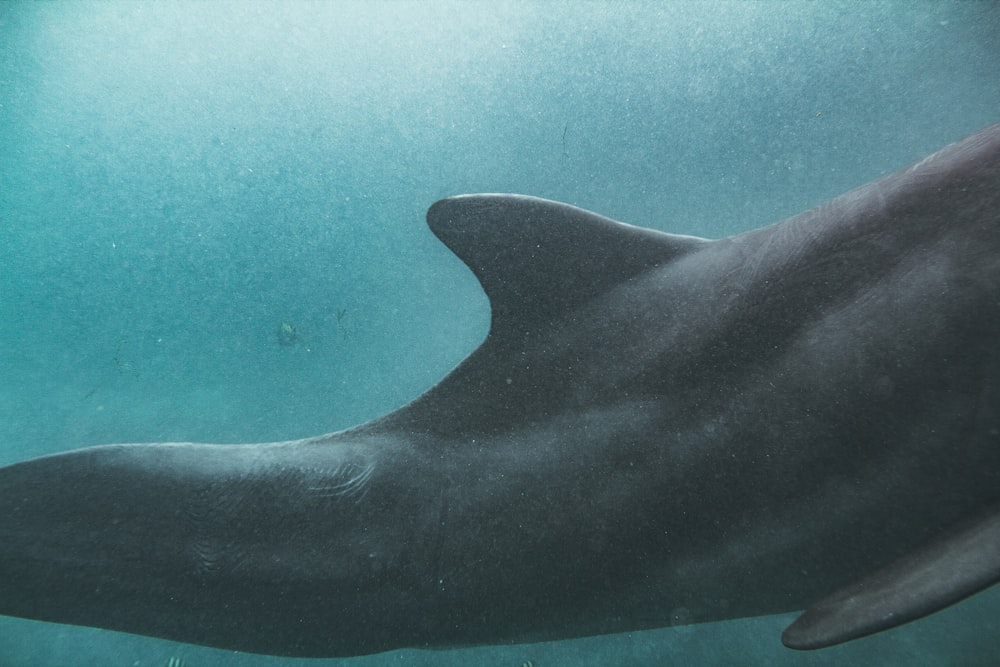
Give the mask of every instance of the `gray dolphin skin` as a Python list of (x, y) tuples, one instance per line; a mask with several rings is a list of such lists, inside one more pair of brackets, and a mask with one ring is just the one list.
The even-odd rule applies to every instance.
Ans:
[(0, 614), (111, 629), (242, 651), (289, 656), (350, 656), (406, 647), (428, 648), (559, 639), (806, 609), (781, 637), (790, 648), (819, 648), (877, 632), (934, 612), (1000, 580), (1000, 125), (993, 125), (905, 169), (780, 223), (720, 240), (676, 236), (623, 224), (564, 204), (514, 195), (470, 195), (437, 201), (426, 216), (431, 230), (472, 269), (491, 301), (491, 329), (483, 344), (433, 388), (395, 412), (352, 429), (300, 441), (238, 445), (178, 443), (107, 445), (52, 455), (0, 467)]

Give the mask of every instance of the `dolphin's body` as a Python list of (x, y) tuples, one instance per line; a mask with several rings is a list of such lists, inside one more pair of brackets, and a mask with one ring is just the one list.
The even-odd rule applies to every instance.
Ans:
[(1000, 125), (995, 125), (910, 167), (776, 225), (712, 242), (624, 225), (563, 204), (520, 196), (479, 195), (440, 200), (428, 212), (429, 227), (474, 271), (492, 303), (492, 325), (485, 343), (435, 387), (396, 412), (353, 429), (302, 441), (249, 445), (144, 444), (102, 446), (48, 456), (0, 468), (0, 614), (101, 627), (244, 651), (297, 656), (348, 656), (392, 649), (544, 640), (807, 609), (783, 636), (789, 646), (812, 649), (875, 632), (935, 611), (1000, 580)]

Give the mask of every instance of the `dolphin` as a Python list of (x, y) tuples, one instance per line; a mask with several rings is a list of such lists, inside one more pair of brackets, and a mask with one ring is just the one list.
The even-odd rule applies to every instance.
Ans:
[(945, 148), (918, 163), (777, 224), (715, 241), (626, 225), (568, 205), (525, 196), (485, 194), (445, 198), (428, 209), (429, 228), (474, 272), (491, 303), (491, 327), (483, 343), (434, 387), (397, 411), (351, 429), (297, 441), (238, 445), (175, 443), (104, 445), (41, 457), (0, 468), (0, 614), (104, 628), (247, 652), (306, 657), (353, 656), (397, 649), (540, 641), (803, 610), (781, 639), (792, 649), (820, 648), (891, 628), (946, 607), (1000, 580), (1000, 123)]

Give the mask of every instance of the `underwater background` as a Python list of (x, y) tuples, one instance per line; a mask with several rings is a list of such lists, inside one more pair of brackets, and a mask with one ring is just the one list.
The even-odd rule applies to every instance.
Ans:
[[(425, 227), (423, 213), (438, 198), (468, 192), (517, 192), (565, 201), (626, 222), (672, 232), (718, 237), (776, 222), (905, 165), (1000, 119), (1000, 5), (992, 2), (420, 2), (416, 3), (126, 2), (0, 2), (0, 464), (93, 444), (136, 441), (244, 442), (298, 438), (344, 428), (393, 410), (429, 387), (477, 346), (488, 330), (488, 304), (473, 276)], [(0, 617), (0, 667), (161, 667), (174, 657), (185, 665), (504, 666), (785, 665), (1000, 665), (1000, 587), (929, 618), (881, 635), (811, 654), (783, 649), (778, 637), (792, 614), (543, 644), (439, 651), (401, 651), (348, 660), (304, 660), (245, 655), (117, 633)]]

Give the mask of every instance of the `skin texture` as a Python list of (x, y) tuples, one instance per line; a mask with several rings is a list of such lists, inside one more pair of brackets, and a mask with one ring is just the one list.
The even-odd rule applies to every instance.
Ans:
[[(95, 626), (244, 651), (297, 656), (349, 656), (405, 647), (436, 647), (563, 638), (802, 609), (868, 576), (891, 590), (904, 584), (913, 553), (929, 572), (953, 565), (948, 532), (972, 516), (990, 515), (1000, 496), (1000, 128), (997, 124), (906, 169), (776, 225), (712, 242), (624, 225), (563, 204), (513, 195), (476, 195), (440, 200), (428, 212), (429, 227), (473, 270), (491, 301), (492, 325), (485, 343), (430, 391), (393, 414), (349, 430), (302, 441), (240, 445), (173, 443), (101, 446), (0, 467), (0, 614)], [(909, 617), (929, 613), (993, 582), (994, 542), (961, 533), (959, 566), (975, 571)], [(836, 627), (819, 637), (807, 623), (791, 643), (823, 645), (894, 625), (853, 626), (820, 608)]]

